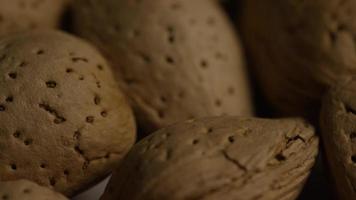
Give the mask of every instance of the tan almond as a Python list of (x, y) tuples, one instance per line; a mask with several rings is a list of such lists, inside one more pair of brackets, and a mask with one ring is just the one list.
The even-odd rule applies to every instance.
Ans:
[(38, 185), (35, 183), (25, 180), (18, 180), (16, 181), (0, 182), (0, 199), (5, 200), (68, 200), (68, 199), (60, 194), (53, 191), (48, 188), (43, 187)]
[(82, 40), (61, 32), (51, 31), (35, 31), (7, 37), (0, 41), (0, 169), (0, 180), (28, 179), (44, 186), (48, 186), (66, 195), (71, 196), (93, 184), (106, 176), (125, 154), (135, 141), (135, 127), (133, 115), (123, 95), (120, 91), (110, 69), (105, 60), (92, 46)]
[(251, 200), (257, 198), (265, 200), (294, 200), (300, 192), (314, 162), (318, 151), (318, 140), (314, 133), (314, 129), (303, 121), (298, 119), (278, 119), (274, 120), (251, 118), (227, 117), (214, 117), (181, 123), (159, 130), (139, 143), (132, 149), (114, 174), (104, 195), (101, 200), (109, 200), (124, 199), (137, 200), (141, 199), (150, 200), (168, 199), (172, 200), (197, 199)]
[(141, 129), (145, 133), (150, 133), (155, 130), (175, 122), (196, 117), (211, 116), (226, 114), (248, 116), (252, 114), (252, 110), (240, 42), (227, 17), (216, 1), (196, 0), (157, 0), (153, 1), (147, 0), (138, 1), (116, 0), (101, 1), (95, 0), (89, 3), (85, 0), (75, 0), (73, 15), (75, 32), (97, 45), (112, 64), (118, 79), (123, 88), (130, 98)]

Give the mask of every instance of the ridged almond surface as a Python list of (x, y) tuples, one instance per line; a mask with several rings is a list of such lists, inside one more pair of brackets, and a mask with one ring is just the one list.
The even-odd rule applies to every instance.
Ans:
[(214, 117), (177, 124), (160, 130), (149, 136), (135, 146), (127, 156), (114, 174), (102, 199), (107, 200), (127, 199), (134, 200), (162, 200), (166, 199), (175, 200), (191, 199), (230, 200), (253, 200), (257, 199), (270, 200), (289, 200), (296, 199), (313, 165), (318, 149), (318, 140), (312, 128), (299, 119), (282, 119), (274, 120), (250, 118), (228, 117)]

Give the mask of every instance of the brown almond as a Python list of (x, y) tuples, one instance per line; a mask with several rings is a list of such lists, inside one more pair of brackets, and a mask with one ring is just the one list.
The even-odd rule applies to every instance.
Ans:
[(248, 116), (252, 114), (252, 108), (250, 100), (240, 42), (227, 17), (216, 1), (196, 0), (157, 0), (153, 1), (147, 0), (138, 1), (116, 0), (101, 1), (95, 0), (89, 3), (85, 0), (76, 0), (74, 4), (74, 30), (81, 36), (88, 39), (98, 46), (111, 63), (120, 83), (130, 98), (140, 126), (143, 132), (148, 133), (175, 122), (196, 117), (213, 116), (225, 114)]
[(61, 25), (62, 19), (68, 6), (70, 0), (0, 0), (0, 36), (3, 36), (7, 34), (11, 34), (15, 32), (19, 32), (29, 30), (43, 28), (49, 28), (47, 29), (57, 28)]
[(143, 199), (147, 200), (168, 199), (172, 200), (195, 199), (228, 199), (250, 200), (254, 199), (273, 200), (277, 199), (290, 200), (295, 199), (300, 192), (314, 162), (318, 151), (318, 141), (313, 129), (303, 121), (298, 119), (281, 119), (275, 120), (251, 118), (227, 117), (214, 117), (177, 124), (160, 130), (149, 136), (135, 146), (128, 155), (114, 174), (102, 199), (107, 200), (125, 199), (136, 200)]
[(311, 1), (289, 0), (279, 0), (273, 1), (245, 0), (242, 9), (242, 31), (257, 76), (261, 87), (268, 101), (280, 112), (287, 115), (301, 115), (316, 119), (319, 114), (321, 99), (327, 89), (335, 84), (340, 78), (356, 72), (356, 51), (355, 46), (356, 20), (356, 1), (350, 0), (317, 0)]
[(322, 136), (330, 170), (333, 176), (336, 188), (340, 199), (345, 200), (352, 200), (356, 198), (356, 121), (356, 81), (354, 80), (341, 84), (332, 88), (324, 98), (323, 101), (320, 119), (320, 124), (322, 132)]
[(82, 40), (64, 33), (55, 31), (34, 31), (7, 37), (0, 41), (0, 160), (0, 180), (28, 179), (41, 185), (50, 187), (68, 196), (73, 195), (93, 184), (106, 176), (125, 154), (135, 141), (135, 125), (132, 112), (112, 75), (110, 68), (104, 58), (90, 45)]
[(68, 199), (60, 194), (53, 191), (48, 188), (43, 187), (36, 184), (32, 182), (25, 180), (18, 180), (16, 181), (0, 182), (0, 199), (3, 200), (68, 200)]

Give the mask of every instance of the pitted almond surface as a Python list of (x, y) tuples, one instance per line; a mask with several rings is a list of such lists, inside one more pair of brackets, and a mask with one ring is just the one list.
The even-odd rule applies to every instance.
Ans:
[(161, 199), (181, 200), (186, 199), (232, 199), (247, 200), (258, 199), (271, 200), (278, 199), (289, 200), (296, 199), (314, 163), (318, 148), (318, 140), (312, 127), (299, 119), (284, 119), (276, 120), (230, 117), (215, 117), (177, 124), (160, 130), (144, 139), (133, 148), (114, 174), (102, 199), (106, 200), (127, 199), (135, 200), (144, 199), (148, 200)]
[(140, 1), (112, 0), (105, 1), (97, 0), (76, 0), (74, 4), (74, 29), (77, 34), (91, 41), (101, 49), (114, 68), (117, 78), (130, 98), (140, 126), (143, 132), (148, 133), (175, 122), (196, 117), (224, 115), (222, 114), (248, 116), (252, 114), (252, 110), (243, 56), (239, 39), (223, 10), (216, 1), (197, 0), (193, 1), (189, 0), (144, 0)]
[(37, 31), (11, 36), (0, 41), (0, 176), (0, 180), (4, 181), (15, 180), (23, 178), (51, 188), (70, 196), (87, 187), (106, 176), (125, 154), (134, 142), (135, 138), (135, 126), (132, 113), (123, 95), (120, 91), (105, 60), (93, 47), (81, 40), (61, 32), (47, 31)]
[(16, 180), (18, 181), (0, 182), (0, 199), (3, 200), (68, 200), (68, 199), (60, 194), (53, 191), (48, 188), (42, 187), (32, 182), (25, 180)]

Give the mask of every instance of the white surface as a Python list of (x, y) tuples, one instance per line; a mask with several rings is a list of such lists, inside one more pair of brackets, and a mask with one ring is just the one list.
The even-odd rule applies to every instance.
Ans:
[(104, 191), (106, 186), (108, 182), (110, 177), (108, 177), (103, 181), (90, 189), (80, 194), (73, 198), (71, 199), (74, 200), (99, 200)]

